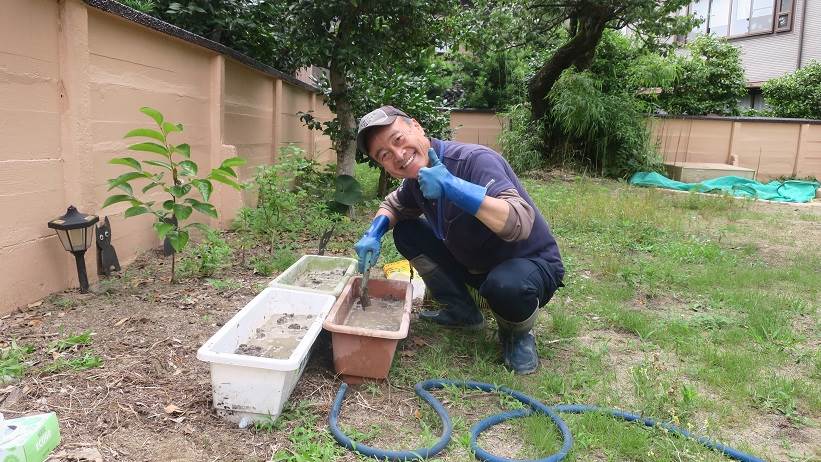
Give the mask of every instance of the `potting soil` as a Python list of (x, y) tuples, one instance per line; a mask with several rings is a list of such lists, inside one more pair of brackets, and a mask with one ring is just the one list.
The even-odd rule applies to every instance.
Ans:
[(240, 344), (234, 353), (239, 354), (277, 359), (285, 359), (289, 358), (307, 331), (314, 319), (314, 315), (300, 315), (289, 313), (284, 313), (273, 316), (253, 332), (252, 336), (244, 343)]
[(336, 269), (324, 270), (319, 270), (309, 271), (299, 275), (295, 280), (293, 284), (297, 286), (319, 290), (333, 290), (345, 273), (345, 268), (334, 268)]
[(344, 325), (352, 327), (362, 327), (367, 329), (393, 331), (399, 330), (402, 320), (404, 304), (404, 300), (391, 298), (378, 299), (371, 297), (371, 304), (363, 310), (359, 298), (354, 302), (344, 323)]

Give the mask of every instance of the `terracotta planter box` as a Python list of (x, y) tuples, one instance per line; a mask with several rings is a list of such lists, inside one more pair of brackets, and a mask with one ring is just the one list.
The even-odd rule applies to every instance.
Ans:
[(399, 341), (407, 337), (409, 328), (412, 303), (412, 285), (406, 281), (377, 279), (371, 279), (368, 284), (369, 295), (372, 301), (392, 299), (402, 302), (401, 318), (398, 330), (385, 330), (348, 326), (346, 322), (353, 308), (359, 301), (359, 289), (362, 277), (353, 277), (347, 284), (329, 313), (323, 325), (325, 329), (331, 332), (334, 366), (345, 382), (351, 384), (361, 383), (366, 379), (386, 379)]

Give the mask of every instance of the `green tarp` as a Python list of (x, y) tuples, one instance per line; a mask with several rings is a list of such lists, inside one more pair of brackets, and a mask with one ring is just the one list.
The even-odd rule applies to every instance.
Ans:
[(637, 172), (630, 178), (629, 183), (634, 185), (652, 187), (658, 187), (683, 191), (710, 192), (721, 192), (741, 197), (752, 197), (760, 199), (783, 202), (811, 202), (815, 197), (816, 191), (821, 185), (816, 181), (802, 181), (796, 180), (778, 181), (774, 180), (764, 184), (754, 180), (735, 176), (727, 176), (715, 178), (698, 183), (685, 183), (673, 180), (655, 172)]

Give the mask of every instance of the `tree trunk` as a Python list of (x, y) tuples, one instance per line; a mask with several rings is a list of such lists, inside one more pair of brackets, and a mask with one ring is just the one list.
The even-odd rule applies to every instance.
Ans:
[(571, 23), (576, 32), (570, 40), (558, 49), (550, 59), (541, 67), (528, 84), (528, 97), (531, 104), (531, 114), (533, 120), (540, 120), (547, 114), (549, 109), (548, 94), (565, 69), (575, 65), (578, 70), (584, 70), (590, 66), (597, 46), (601, 38), (609, 17), (609, 11), (587, 12), (588, 16), (581, 18), (572, 18)]
[(176, 252), (173, 252), (171, 256), (172, 260), (171, 271), (171, 277), (170, 282), (173, 284), (177, 282), (176, 277), (175, 268)]
[(380, 167), (380, 175), (378, 185), (378, 189), (377, 193), (378, 197), (383, 198), (387, 195), (390, 182), (390, 178), (388, 174), (384, 169)]
[(336, 102), (336, 116), (339, 123), (340, 132), (339, 137), (334, 143), (337, 154), (337, 161), (336, 172), (337, 176), (342, 175), (354, 175), (355, 157), (356, 145), (352, 142), (352, 137), (355, 132), (356, 126), (351, 104), (349, 99), (347, 77), (345, 71), (332, 66), (330, 70), (330, 79), (332, 95)]

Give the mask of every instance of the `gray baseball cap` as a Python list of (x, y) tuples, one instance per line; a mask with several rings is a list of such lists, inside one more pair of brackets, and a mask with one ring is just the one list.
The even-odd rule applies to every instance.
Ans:
[(410, 118), (406, 113), (390, 105), (386, 105), (372, 111), (361, 118), (359, 124), (356, 139), (357, 148), (366, 155), (368, 154), (366, 143), (368, 131), (373, 128), (392, 124), (398, 117)]

